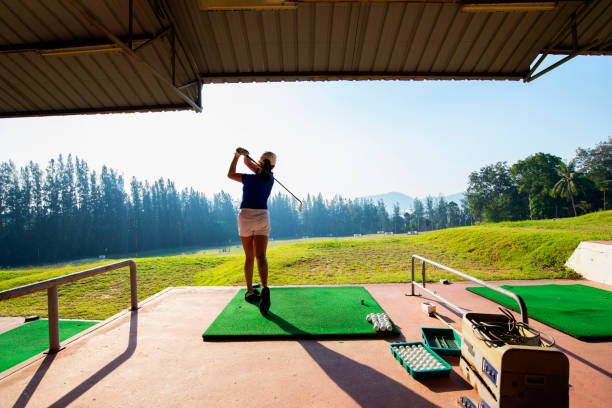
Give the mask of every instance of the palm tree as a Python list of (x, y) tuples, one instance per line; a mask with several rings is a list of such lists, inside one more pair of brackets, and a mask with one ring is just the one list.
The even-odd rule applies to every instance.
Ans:
[(606, 208), (606, 191), (610, 191), (612, 187), (612, 180), (605, 180), (598, 183), (599, 188), (603, 193), (603, 209), (605, 212)]
[(575, 170), (575, 161), (572, 161), (567, 164), (561, 162), (559, 168), (557, 168), (557, 172), (560, 178), (553, 187), (551, 192), (553, 197), (561, 197), (566, 198), (568, 202), (571, 201), (574, 214), (574, 216), (577, 216), (576, 209), (574, 202), (574, 198), (578, 193), (578, 189), (580, 182), (579, 174)]

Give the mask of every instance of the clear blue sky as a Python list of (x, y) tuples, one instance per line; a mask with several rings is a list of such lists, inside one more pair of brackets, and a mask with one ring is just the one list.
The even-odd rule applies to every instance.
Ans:
[(321, 192), (328, 198), (338, 193), (350, 197), (397, 191), (413, 196), (449, 194), (465, 191), (469, 173), (497, 161), (515, 162), (537, 152), (552, 153), (569, 161), (578, 147), (591, 147), (612, 135), (612, 57), (579, 57), (532, 82), (431, 81), (311, 82), (207, 85), (203, 91), (204, 113), (187, 112), (99, 115), (11, 119), (0, 119), (1, 150), (0, 161), (13, 160), (19, 167), (31, 160), (45, 165), (50, 158), (71, 153), (85, 159), (97, 172), (104, 163), (121, 172), (128, 181), (133, 175), (142, 181), (163, 177), (173, 179), (179, 188), (190, 186), (210, 195), (223, 189), (236, 197), (240, 196), (240, 185), (225, 177), (235, 147), (244, 146), (255, 156), (268, 149), (278, 153), (277, 178), (298, 195)]

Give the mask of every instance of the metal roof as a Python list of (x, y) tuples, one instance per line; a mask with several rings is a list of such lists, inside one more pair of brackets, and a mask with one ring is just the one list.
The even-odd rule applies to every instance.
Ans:
[[(508, 6), (504, 0), (482, 1), (382, 1), (180, 0), (6, 0), (0, 3), (0, 117), (86, 113), (188, 109), (201, 110), (201, 87), (203, 83), (269, 81), (364, 79), (489, 79), (530, 80), (535, 78), (543, 56), (562, 53), (567, 61), (577, 55), (612, 54), (612, 0), (570, 1), (527, 3), (546, 6), (527, 11), (516, 11), (524, 1), (516, 0), (504, 11), (487, 11), (490, 4)], [(276, 2), (280, 7), (254, 7)], [(478, 6), (478, 11), (467, 11), (470, 4)], [(220, 3), (229, 7), (210, 7)], [(239, 3), (248, 7), (235, 7)]]

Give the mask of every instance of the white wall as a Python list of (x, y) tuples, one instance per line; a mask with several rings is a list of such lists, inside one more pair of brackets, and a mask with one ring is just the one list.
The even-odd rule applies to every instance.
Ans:
[(565, 264), (568, 268), (572, 269), (587, 279), (607, 284), (612, 285), (612, 241), (582, 241)]

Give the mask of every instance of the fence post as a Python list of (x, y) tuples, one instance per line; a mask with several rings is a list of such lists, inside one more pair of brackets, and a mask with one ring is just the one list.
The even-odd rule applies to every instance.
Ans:
[(411, 257), (411, 296), (414, 296), (414, 257)]
[(130, 261), (129, 265), (130, 271), (130, 279), (131, 301), (131, 310), (138, 310), (138, 305), (137, 282), (137, 274), (136, 265), (134, 261)]
[(54, 353), (60, 351), (59, 328), (58, 296), (58, 289), (57, 285), (47, 288), (48, 296), (48, 315), (49, 337), (49, 353)]
[(422, 282), (424, 288), (426, 285), (425, 277), (426, 263), (424, 260), (421, 260), (422, 264)]
[(137, 282), (137, 274), (136, 265), (134, 261), (130, 261), (129, 266), (130, 270), (131, 304), (131, 310), (138, 310), (138, 305)]

